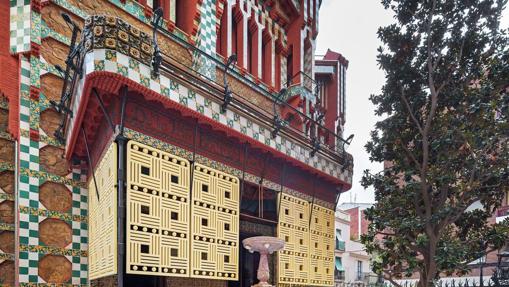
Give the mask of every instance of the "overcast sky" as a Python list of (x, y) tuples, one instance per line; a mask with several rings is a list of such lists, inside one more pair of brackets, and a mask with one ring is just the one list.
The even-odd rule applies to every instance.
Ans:
[[(376, 32), (379, 26), (387, 25), (393, 22), (392, 14), (384, 9), (378, 0), (324, 0), (321, 7), (319, 17), (319, 31), (317, 43), (316, 55), (324, 55), (326, 50), (330, 49), (340, 53), (349, 60), (346, 83), (346, 128), (345, 136), (355, 134), (354, 140), (348, 150), (354, 156), (354, 173), (352, 189), (341, 195), (340, 202), (374, 202), (374, 194), (372, 189), (365, 190), (359, 183), (364, 169), (369, 169), (375, 172), (382, 170), (382, 165), (377, 163), (371, 163), (364, 147), (370, 137), (370, 133), (377, 119), (374, 115), (374, 107), (369, 100), (369, 95), (379, 93), (384, 81), (384, 73), (378, 69), (376, 62), (376, 49), (380, 46), (380, 42), (376, 36)], [(503, 27), (509, 27), (509, 10), (504, 11)]]

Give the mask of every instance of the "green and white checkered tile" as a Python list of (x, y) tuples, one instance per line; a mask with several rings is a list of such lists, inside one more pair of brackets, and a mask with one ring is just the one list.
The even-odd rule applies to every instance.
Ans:
[(88, 259), (87, 257), (79, 256), (72, 256), (72, 284), (75, 285), (87, 285), (88, 279)]
[(124, 74), (130, 79), (147, 87), (167, 97), (220, 123), (230, 127), (246, 135), (286, 154), (302, 162), (318, 169), (337, 178), (348, 178), (340, 170), (340, 166), (326, 159), (319, 154), (310, 158), (310, 148), (297, 144), (289, 139), (279, 135), (274, 139), (270, 138), (271, 127), (267, 126), (263, 126), (258, 123), (254, 123), (231, 111), (224, 113), (220, 113), (220, 103), (211, 100), (183, 85), (177, 84), (172, 80), (162, 75), (156, 81), (142, 75), (150, 71), (149, 67), (132, 59), (129, 57), (120, 53), (102, 49), (103, 50), (95, 50), (87, 54), (85, 64), (85, 73), (88, 74), (98, 70)]
[[(216, 0), (204, 0), (200, 8), (200, 20), (196, 38), (198, 48), (208, 55), (215, 57), (217, 36), (216, 29), (216, 24), (217, 20), (216, 15)], [(206, 77), (210, 79), (215, 79), (215, 62), (209, 59), (196, 50), (193, 56), (193, 67)]]
[[(85, 221), (72, 221), (72, 228), (73, 232), (72, 239), (72, 249), (85, 251), (88, 250), (88, 223)], [(77, 186), (71, 187), (67, 186), (72, 189), (72, 214), (85, 217), (88, 216), (88, 190)], [(72, 256), (72, 284), (87, 284), (88, 273), (88, 257), (82, 256)], [(80, 182), (86, 182), (86, 170), (74, 168), (71, 174), (73, 180)]]
[(35, 283), (42, 282), (39, 280), (38, 271), (39, 253), (35, 252), (27, 251), (19, 251), (19, 284), (28, 283)]
[(19, 235), (20, 245), (24, 245), (37, 246), (39, 245), (39, 216), (35, 214), (25, 213), (20, 212), (19, 215), (20, 228), (19, 229)]
[(30, 36), (31, 24), (31, 11), (30, 0), (10, 0), (10, 47), (11, 53), (17, 53), (26, 52), (30, 50), (30, 44), (31, 40)]

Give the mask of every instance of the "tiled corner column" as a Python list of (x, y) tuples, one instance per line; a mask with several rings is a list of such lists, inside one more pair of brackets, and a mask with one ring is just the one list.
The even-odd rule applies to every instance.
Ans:
[[(20, 56), (20, 117), (19, 158), (20, 162), (18, 183), (19, 189), (19, 245), (18, 258), (19, 270), (18, 279), (20, 286), (48, 286), (52, 284), (47, 281), (52, 268), (62, 268), (64, 274), (57, 280), (62, 280), (59, 286), (87, 286), (88, 227), (87, 216), (87, 191), (84, 187), (86, 178), (79, 166), (65, 175), (59, 175), (44, 169), (43, 165), (47, 159), (49, 149), (52, 157), (59, 158), (57, 152), (63, 148), (51, 134), (46, 134), (41, 128), (41, 114), (50, 107), (46, 96), (41, 93), (41, 76), (49, 72), (54, 72), (54, 67), (47, 63), (41, 55), (32, 53), (28, 56)], [(69, 209), (60, 211), (44, 204), (40, 188), (47, 183), (57, 184), (69, 193)], [(32, 26), (29, 31), (32, 43), (39, 44), (48, 35), (43, 33), (43, 27), (39, 12), (31, 11)], [(64, 228), (64, 232), (59, 228), (48, 240), (48, 230), (52, 230), (53, 225)], [(45, 158), (40, 152), (46, 149)], [(46, 240), (42, 237), (46, 232)]]
[[(197, 35), (196, 34), (197, 43), (197, 47), (208, 55), (215, 57), (216, 51), (216, 43), (217, 39), (216, 26), (217, 19), (216, 18), (216, 0), (203, 0), (203, 1), (200, 7), (200, 18)], [(193, 64), (195, 67), (201, 74), (210, 79), (215, 79), (216, 66), (214, 62), (196, 50), (193, 54)]]
[(10, 49), (11, 53), (18, 53), (25, 52), (30, 50), (30, 31), (31, 27), (30, 16), (31, 7), (30, 4), (31, 0), (10, 0)]

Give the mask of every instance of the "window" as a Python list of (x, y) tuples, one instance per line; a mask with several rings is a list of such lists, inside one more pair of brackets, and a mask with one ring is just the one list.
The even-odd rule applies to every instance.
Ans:
[(345, 243), (342, 238), (342, 234), (341, 229), (336, 229), (335, 244), (335, 249), (338, 250), (344, 251), (345, 249)]
[(293, 48), (293, 46), (290, 47), (290, 52), (287, 58), (287, 80), (286, 87), (290, 86), (292, 82), (293, 74), (293, 54), (291, 51)]
[(219, 30), (217, 35), (216, 44), (216, 53), (223, 56), (223, 57), (227, 57), (227, 40), (228, 34), (227, 36), (228, 16), (228, 9), (225, 9), (222, 14), (221, 16)]
[(345, 280), (345, 270), (342, 264), (342, 258), (340, 257), (335, 257), (335, 261), (334, 276), (335, 280), (341, 280), (339, 281)]
[(271, 83), (271, 57), (271, 52), (270, 48), (271, 43), (270, 40), (266, 40), (265, 34), (262, 43), (261, 68), (262, 66), (262, 79), (265, 83), (270, 85)]
[(254, 217), (265, 219), (273, 221), (277, 221), (277, 192), (273, 190), (261, 187), (258, 185), (246, 182), (244, 182), (243, 187), (241, 203), (241, 213)]
[(363, 280), (362, 276), (363, 272), (362, 270), (363, 266), (363, 265), (362, 261), (357, 261), (357, 280)]
[(238, 51), (237, 36), (238, 31), (237, 23), (232, 14), (231, 21), (231, 44), (232, 54), (237, 54), (240, 59), (241, 54), (240, 56), (237, 52)]
[(254, 63), (253, 59), (254, 55), (253, 50), (253, 39), (254, 35), (251, 28), (250, 30), (248, 27), (247, 40), (247, 60), (246, 58), (247, 64), (247, 69), (251, 75), (252, 73), (253, 75), (254, 67)]

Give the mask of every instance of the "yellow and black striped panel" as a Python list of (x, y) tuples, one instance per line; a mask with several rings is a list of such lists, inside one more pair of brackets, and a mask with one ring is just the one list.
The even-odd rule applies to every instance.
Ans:
[(309, 276), (309, 232), (308, 228), (309, 224), (309, 210), (310, 204), (306, 201), (284, 193), (280, 195), (281, 205), (279, 212), (278, 237), (285, 241), (285, 249), (278, 252), (278, 282), (290, 284), (307, 284)]
[[(88, 196), (89, 212), (89, 277), (91, 280), (115, 274), (117, 273), (117, 190), (116, 186), (117, 182), (117, 147), (116, 143), (112, 143), (107, 149), (104, 155), (95, 169), (95, 175), (98, 191), (96, 189), (94, 181), (91, 176), (88, 183), (89, 198)], [(99, 198), (96, 197), (98, 192)]]
[(167, 276), (189, 277), (189, 225), (190, 221), (189, 214), (190, 162), (177, 156), (134, 141), (129, 141), (127, 149), (127, 173), (126, 232), (127, 236), (126, 259), (126, 272), (130, 274), (158, 275)]
[(332, 286), (334, 283), (334, 261), (334, 211), (318, 205), (314, 204), (310, 229), (310, 276), (309, 285), (322, 286)]
[(239, 182), (238, 178), (200, 164), (195, 164), (193, 174), (191, 229), (192, 238), (191, 243), (191, 277), (230, 280), (238, 280), (239, 222)]

